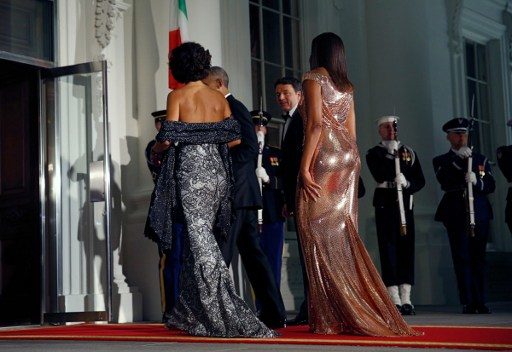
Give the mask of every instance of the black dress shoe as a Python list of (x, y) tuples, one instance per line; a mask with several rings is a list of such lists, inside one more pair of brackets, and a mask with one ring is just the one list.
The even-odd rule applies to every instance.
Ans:
[(171, 316), (171, 312), (167, 312), (167, 311), (162, 314), (162, 323), (166, 323), (170, 318)]
[(462, 314), (476, 314), (477, 312), (476, 308), (472, 305), (463, 305)]
[(269, 328), (274, 329), (283, 328), (287, 326), (287, 323), (286, 318), (272, 318), (270, 319), (263, 316), (259, 316), (261, 317), (257, 317)]
[(416, 313), (413, 306), (410, 304), (403, 304), (400, 311), (402, 315), (416, 315)]
[(398, 304), (395, 305), (398, 311), (402, 314), (402, 306)]
[(275, 329), (283, 328), (287, 326), (287, 324), (286, 319), (282, 320), (278, 320), (263, 321), (263, 322), (268, 328)]
[(483, 304), (479, 305), (477, 305), (476, 310), (477, 313), (480, 314), (491, 314), (492, 312), (488, 307)]
[(307, 325), (308, 323), (308, 318), (304, 316), (298, 315), (295, 318), (287, 322), (289, 326), (303, 325)]

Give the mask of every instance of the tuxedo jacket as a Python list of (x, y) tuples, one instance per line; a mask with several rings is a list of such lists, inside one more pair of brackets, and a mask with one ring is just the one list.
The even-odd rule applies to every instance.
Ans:
[(304, 135), (303, 122), (298, 107), (291, 117), (291, 120), (281, 145), (282, 155), (282, 163), (285, 200), (288, 211), (295, 211), (295, 204), (297, 183), (297, 179), (300, 167), (303, 148)]
[(233, 116), (239, 123), (241, 127), (241, 144), (230, 149), (234, 179), (234, 209), (247, 208), (260, 209), (262, 206), (262, 199), (255, 171), (258, 154), (258, 145), (257, 138), (252, 120), (248, 109), (231, 94), (227, 98)]

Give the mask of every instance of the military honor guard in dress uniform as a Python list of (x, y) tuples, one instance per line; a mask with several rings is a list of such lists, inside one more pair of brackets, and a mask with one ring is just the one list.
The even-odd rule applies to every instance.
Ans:
[(281, 163), (281, 149), (267, 144), (265, 138), (267, 131), (267, 125), (271, 118), (271, 115), (265, 111), (254, 110), (251, 114), (259, 141), (263, 136), (263, 147), (261, 151), (261, 165), (258, 165), (256, 172), (257, 177), (262, 180), (263, 216), (262, 221), (263, 221), (260, 233), (260, 244), (267, 257), (273, 272), (277, 287), (280, 287), (281, 279), (281, 271), (284, 240), (284, 227), (285, 219), (283, 215), (283, 210), (285, 202), (284, 197)]
[[(161, 298), (162, 315), (163, 313), (162, 321), (166, 321), (170, 314), (179, 296), (179, 275), (181, 270), (182, 260), (182, 241), (183, 225), (178, 223), (173, 223), (173, 247), (169, 250), (162, 251), (159, 247), (159, 255), (160, 259), (158, 264)], [(152, 149), (157, 140), (152, 140), (146, 145), (145, 153), (146, 161), (154, 183), (156, 184), (161, 168), (160, 164), (162, 155), (154, 152)], [(154, 120), (156, 130), (159, 131), (162, 123), (166, 118), (166, 110), (155, 111), (151, 114)]]
[(419, 159), (415, 151), (410, 147), (401, 143), (397, 138), (397, 128), (398, 116), (383, 116), (377, 120), (378, 130), (382, 140), (379, 144), (369, 150), (366, 155), (366, 159), (369, 169), (377, 184), (374, 194), (373, 203), (375, 213), (382, 277), (392, 300), (403, 315), (409, 315), (416, 314), (411, 300), (411, 289), (414, 284), (415, 232), (413, 208), (413, 194), (425, 186), (425, 181)]
[(491, 206), (487, 198), (488, 194), (494, 192), (495, 186), (495, 181), (491, 173), (491, 168), (486, 157), (473, 151), (468, 145), (468, 140), (470, 120), (463, 118), (454, 118), (443, 125), (442, 130), (447, 133), (447, 138), (451, 145), (450, 150), (446, 153), (433, 158), (434, 171), (444, 193), (435, 215), (435, 220), (443, 223), (447, 230), (458, 287), (460, 301), (463, 306), (462, 313), (467, 314), (477, 313), (486, 314), (491, 312), (485, 304), (486, 248), (489, 229), (489, 223), (493, 216)]
[[(512, 145), (508, 146), (502, 146), (497, 149), (497, 162), (500, 169), (505, 177), (509, 183), (509, 187), (506, 200), (505, 216), (505, 220), (512, 235)], [(512, 118), (507, 122), (508, 127), (512, 127)]]

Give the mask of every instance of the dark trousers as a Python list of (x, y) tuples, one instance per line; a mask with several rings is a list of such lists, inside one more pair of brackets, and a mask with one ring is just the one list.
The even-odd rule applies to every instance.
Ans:
[(179, 285), (180, 275), (182, 264), (183, 224), (173, 224), (173, 229), (172, 248), (164, 251), (159, 250), (160, 259), (158, 268), (159, 270), (162, 312), (165, 314), (170, 314), (177, 301), (179, 294)]
[[(511, 234), (512, 234), (512, 199), (507, 201), (505, 209), (505, 220), (507, 224)], [(509, 194), (511, 194), (512, 196), (512, 190), (509, 190)]]
[(267, 258), (273, 273), (276, 285), (279, 289), (281, 282), (282, 256), (283, 252), (284, 238), (284, 222), (280, 221), (268, 224), (263, 224), (261, 233), (259, 234), (260, 238), (260, 245)]
[(299, 307), (299, 311), (297, 317), (299, 319), (303, 319), (307, 320), (309, 315), (308, 312), (308, 292), (309, 282), (306, 269), (305, 262), (302, 250), (302, 246), (300, 238), (298, 226), (297, 227), (296, 215), (293, 216), (295, 228), (297, 236), (298, 250), (299, 254), (299, 258), (303, 280), (304, 299)]
[(470, 305), (479, 305), (485, 303), (485, 290), (486, 262), (485, 257), (489, 226), (488, 222), (476, 224), (474, 237), (469, 236), (466, 223), (444, 223), (448, 233), (451, 251), (458, 287), (460, 303)]
[(257, 210), (241, 208), (243, 209), (236, 209), (236, 218), (231, 228), (230, 235), (227, 241), (223, 239), (218, 239), (220, 249), (228, 268), (230, 264), (233, 256), (235, 243), (237, 245), (244, 267), (256, 297), (261, 305), (260, 318), (265, 321), (283, 321), (286, 317), (286, 313), (280, 291), (276, 285), (271, 267), (265, 254), (261, 248), (257, 226)]
[(407, 234), (404, 236), (400, 234), (400, 215), (398, 207), (389, 207), (377, 206), (375, 210), (376, 223), (382, 278), (385, 286), (393, 286), (403, 284), (414, 284), (415, 237), (414, 215), (412, 211), (406, 209)]

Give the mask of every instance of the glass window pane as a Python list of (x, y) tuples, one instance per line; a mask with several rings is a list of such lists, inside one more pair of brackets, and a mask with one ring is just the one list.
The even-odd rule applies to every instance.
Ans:
[(283, 0), (283, 13), (296, 17), (298, 17), (298, 1), (296, 0)]
[(266, 89), (265, 93), (266, 95), (266, 110), (273, 116), (280, 116), (281, 112), (276, 102), (275, 96), (274, 85), (275, 81), (282, 76), (281, 68), (275, 65), (265, 64), (265, 71)]
[(0, 50), (12, 53), (45, 60), (49, 61), (53, 61), (53, 1), (45, 0), (19, 0), (17, 1), (0, 1)]
[(251, 5), (250, 8), (250, 33), (251, 53), (251, 57), (260, 58), (260, 28), (259, 9), (257, 6)]
[(280, 32), (279, 15), (270, 11), (263, 10), (263, 18), (264, 40), (264, 49), (265, 61), (269, 61), (276, 64), (281, 64), (281, 59)]
[(475, 81), (468, 79), (467, 82), (467, 113), (469, 117), (478, 117), (477, 104), (478, 104), (477, 99), (476, 85)]
[(491, 127), (489, 124), (485, 123), (481, 123), (480, 126), (480, 130), (482, 141), (482, 145), (480, 151), (480, 153), (484, 155), (489, 158), (490, 162), (494, 160), (495, 151), (495, 148), (492, 147), (492, 142)]
[(490, 109), (488, 95), (487, 85), (479, 82), (478, 87), (478, 104), (479, 110), (478, 114), (480, 119), (487, 121), (490, 121)]
[(259, 105), (260, 99), (262, 96), (262, 83), (261, 66), (261, 62), (256, 60), (251, 60), (252, 85), (252, 89), (253, 99), (252, 98), (253, 105), (253, 109), (260, 106)]
[(279, 1), (281, 0), (262, 0), (262, 5), (266, 7), (271, 8), (275, 10), (279, 10)]
[(299, 32), (299, 24), (298, 20), (292, 19), (284, 16), (283, 21), (284, 49), (285, 61), (285, 66), (296, 69), (300, 67), (300, 61), (299, 38), (298, 39)]
[(480, 136), (480, 127), (477, 121), (474, 121), (473, 127), (471, 131), (470, 129), (469, 136), (468, 145), (474, 146), (473, 147), (474, 151), (481, 153)]
[(486, 49), (484, 45), (478, 44), (476, 48), (477, 68), (478, 75), (478, 79), (485, 81), (487, 81), (487, 70), (486, 53)]
[(474, 44), (472, 43), (466, 42), (465, 48), (466, 54), (465, 60), (466, 62), (466, 75), (470, 77), (476, 78), (475, 66), (474, 57)]

